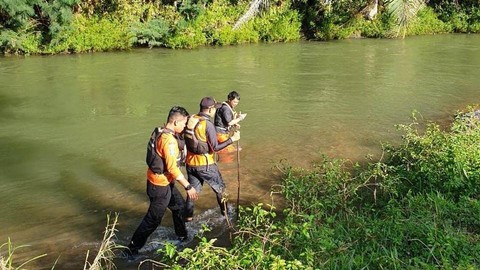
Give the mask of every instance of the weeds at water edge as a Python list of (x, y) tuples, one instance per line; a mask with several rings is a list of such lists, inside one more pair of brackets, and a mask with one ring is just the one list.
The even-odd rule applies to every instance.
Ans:
[(118, 222), (118, 213), (115, 213), (115, 217), (111, 221), (110, 215), (107, 215), (107, 224), (104, 232), (104, 236), (96, 256), (95, 256), (94, 260), (90, 263), (88, 259), (91, 252), (87, 251), (85, 262), (84, 270), (101, 270), (105, 269), (109, 270), (112, 269), (116, 269), (113, 259), (115, 257), (114, 250), (124, 247), (115, 243), (113, 240), (115, 238), (115, 234), (117, 230), (115, 228)]
[(23, 245), (15, 247), (11, 241), (8, 237), (8, 241), (0, 246), (0, 253), (3, 253), (1, 249), (6, 248), (8, 252), (4, 255), (0, 255), (0, 270), (11, 270), (22, 269), (22, 267), (31, 262), (47, 255), (48, 254), (42, 254), (28, 260), (17, 267), (16, 268), (13, 264), (13, 256), (15, 252), (16, 251), (21, 248), (28, 247), (28, 245)]

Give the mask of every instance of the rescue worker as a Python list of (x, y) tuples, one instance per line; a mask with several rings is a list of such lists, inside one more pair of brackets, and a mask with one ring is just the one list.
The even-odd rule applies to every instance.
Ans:
[[(181, 241), (188, 237), (183, 214), (185, 202), (179, 191), (175, 186), (175, 180), (179, 182), (185, 189), (189, 200), (196, 200), (198, 197), (196, 190), (191, 186), (181, 171), (177, 163), (180, 156), (180, 152), (176, 136), (184, 130), (188, 117), (188, 112), (183, 107), (175, 106), (169, 111), (167, 122), (163, 128), (158, 130), (158, 134), (152, 133), (152, 137), (149, 143), (154, 146), (154, 153), (159, 157), (157, 162), (149, 162), (154, 164), (148, 164), (147, 175), (147, 192), (150, 202), (148, 210), (142, 221), (134, 233), (128, 246), (128, 249), (124, 252), (129, 260), (134, 259), (134, 255), (138, 254), (138, 250), (144, 246), (148, 238), (155, 230), (159, 225), (167, 208), (171, 209), (175, 232)], [(147, 164), (149, 160), (148, 150), (152, 148), (147, 148)]]
[[(240, 139), (240, 133), (236, 132), (232, 136), (222, 143), (217, 142), (215, 127), (210, 118), (214, 116), (217, 108), (222, 105), (216, 102), (212, 97), (204, 97), (200, 103), (200, 109), (199, 113), (190, 117), (187, 124), (184, 134), (185, 141), (187, 149), (186, 164), (186, 168), (189, 182), (195, 190), (199, 193), (201, 192), (204, 182), (208, 183), (216, 195), (216, 199), (222, 215), (226, 215), (226, 204), (222, 200), (226, 187), (223, 179), (218, 168), (214, 158), (214, 153), (222, 149)], [(192, 199), (188, 197), (186, 201), (185, 216), (185, 221), (191, 221), (193, 218), (194, 208), (194, 204)]]
[[(233, 133), (235, 126), (237, 129), (241, 126), (238, 123), (243, 120), (244, 120), (247, 114), (238, 113), (233, 109), (238, 105), (240, 100), (240, 96), (238, 92), (232, 90), (227, 97), (227, 101), (223, 102), (220, 108), (216, 111), (214, 120), (214, 124), (216, 129), (217, 137), (217, 142), (221, 143), (227, 140)], [(230, 152), (236, 149), (231, 145), (222, 150), (222, 152)]]

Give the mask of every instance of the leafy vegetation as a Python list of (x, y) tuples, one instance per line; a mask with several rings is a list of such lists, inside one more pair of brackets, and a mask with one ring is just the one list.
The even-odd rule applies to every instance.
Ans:
[(142, 1), (118, 0), (107, 1), (87, 0), (60, 0), (56, 1), (24, 0), (0, 1), (0, 51), (7, 54), (44, 54), (117, 50), (122, 50), (137, 46), (180, 48), (193, 48), (206, 45), (223, 45), (262, 42), (285, 42), (297, 40), (302, 36), (308, 39), (328, 40), (355, 37), (390, 37), (451, 32), (476, 33), (480, 32), (480, 3), (475, 0), (464, 1), (444, 0), (416, 0), (412, 1), (398, 0), (317, 1), (305, 0), (256, 0), (252, 1), (240, 0), (236, 1), (224, 0), (190, 0), (176, 1), (164, 0)]

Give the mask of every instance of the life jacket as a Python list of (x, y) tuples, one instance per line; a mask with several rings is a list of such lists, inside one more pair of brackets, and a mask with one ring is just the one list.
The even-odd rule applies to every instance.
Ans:
[[(227, 132), (230, 131), (231, 127), (227, 124), (229, 123), (224, 123), (224, 118), (220, 115), (215, 114), (215, 125), (217, 132), (229, 133)], [(233, 110), (227, 102), (223, 102), (222, 104), (222, 108), (225, 107), (229, 108), (228, 109), (232, 114), (233, 119), (235, 119), (237, 114), (236, 111)]]
[(155, 173), (157, 174), (161, 174), (165, 173), (165, 162), (163, 158), (161, 157), (157, 151), (157, 144), (158, 140), (163, 133), (168, 133), (173, 134), (171, 130), (166, 129), (162, 129), (158, 127), (156, 127), (153, 131), (149, 140), (147, 144), (146, 163), (151, 170)]
[(206, 154), (210, 152), (209, 146), (207, 142), (206, 133), (206, 118), (202, 116), (198, 115), (192, 115), (189, 119), (185, 128), (184, 133), (184, 137), (186, 146), (188, 151), (195, 154)]
[(174, 137), (176, 138), (178, 145), (179, 151), (179, 155), (177, 159), (177, 163), (179, 167), (181, 166), (185, 166), (186, 150), (186, 146), (184, 136), (181, 134), (175, 134)]
[(233, 109), (227, 102), (223, 102), (222, 104), (226, 105), (231, 112), (232, 112), (233, 118), (234, 119), (236, 118), (237, 114), (238, 113), (234, 110)]

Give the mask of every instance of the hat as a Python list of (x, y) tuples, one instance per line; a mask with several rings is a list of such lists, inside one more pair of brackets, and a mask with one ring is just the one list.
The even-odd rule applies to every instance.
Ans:
[(201, 100), (200, 105), (200, 106), (202, 109), (206, 109), (211, 107), (220, 108), (222, 104), (221, 103), (217, 103), (215, 99), (212, 97), (205, 97)]

